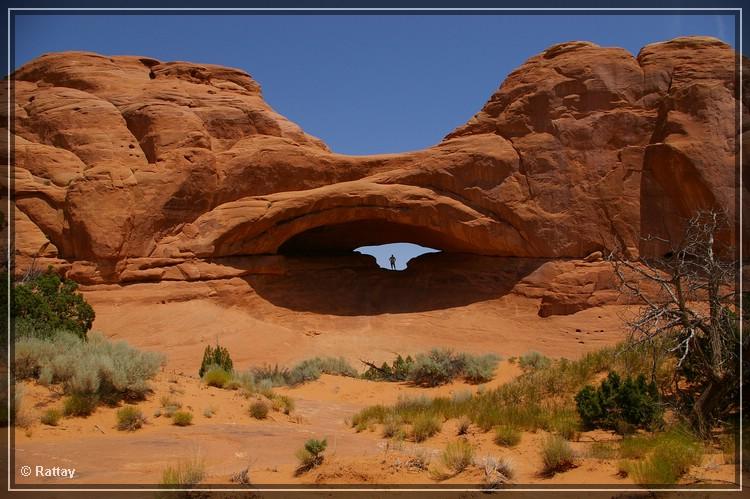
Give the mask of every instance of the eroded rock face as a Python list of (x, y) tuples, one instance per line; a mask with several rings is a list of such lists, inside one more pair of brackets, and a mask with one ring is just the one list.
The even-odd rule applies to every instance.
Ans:
[(533, 57), (509, 75), (478, 114), (432, 148), (410, 153), (351, 157), (331, 152), (323, 143), (273, 111), (263, 100), (260, 87), (245, 71), (217, 66), (78, 52), (46, 54), (14, 72), (13, 167), (19, 264), (35, 256), (34, 246), (50, 242), (38, 256), (64, 266), (69, 275), (83, 282), (123, 282), (215, 279), (285, 268), (276, 255), (347, 252), (364, 245), (409, 241), (453, 252), (541, 259), (577, 259), (621, 245), (631, 256), (660, 254), (665, 248), (642, 243), (642, 235), (676, 236), (682, 220), (701, 208), (721, 208), (734, 218), (736, 192), (736, 53), (727, 45), (713, 38), (690, 37), (649, 45), (635, 57), (620, 48), (603, 48), (587, 42), (565, 42)]

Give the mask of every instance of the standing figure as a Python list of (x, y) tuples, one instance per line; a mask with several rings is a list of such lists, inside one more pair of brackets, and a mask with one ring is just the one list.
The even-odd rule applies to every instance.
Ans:
[(389, 259), (391, 268), (391, 270), (396, 270), (396, 259), (394, 255), (391, 255)]

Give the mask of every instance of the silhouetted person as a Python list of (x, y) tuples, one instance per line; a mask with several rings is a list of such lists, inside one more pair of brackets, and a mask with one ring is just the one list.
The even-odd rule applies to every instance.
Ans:
[(396, 270), (396, 259), (394, 255), (391, 255), (389, 259), (391, 268), (391, 270)]

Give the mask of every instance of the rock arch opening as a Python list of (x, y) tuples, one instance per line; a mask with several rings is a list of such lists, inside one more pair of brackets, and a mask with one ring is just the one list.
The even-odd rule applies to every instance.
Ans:
[[(387, 270), (402, 271), (406, 269), (411, 260), (425, 254), (432, 253), (437, 253), (441, 250), (422, 246), (417, 244), (406, 242), (399, 242), (370, 246), (363, 246), (354, 250), (356, 252), (374, 257), (379, 267)], [(394, 257), (391, 263), (391, 257)]]

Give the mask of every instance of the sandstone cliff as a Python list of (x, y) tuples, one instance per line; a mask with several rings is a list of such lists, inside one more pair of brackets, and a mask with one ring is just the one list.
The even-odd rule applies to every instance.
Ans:
[(432, 148), (409, 153), (354, 157), (337, 154), (264, 103), (259, 84), (245, 71), (211, 65), (76, 52), (46, 54), (13, 72), (12, 171), (17, 271), (36, 257), (85, 284), (171, 280), (203, 280), (251, 274), (285, 273), (293, 263), (287, 256), (343, 253), (363, 245), (409, 241), (457, 253), (538, 259), (579, 259), (620, 245), (632, 257), (662, 253), (666, 248), (642, 241), (643, 236), (677, 237), (682, 220), (699, 209), (721, 208), (734, 218), (738, 183), (738, 113), (747, 109), (737, 102), (736, 52), (717, 39), (691, 36), (645, 46), (635, 58), (624, 49), (600, 47), (588, 42), (564, 42), (532, 57), (509, 75), (479, 113)]

